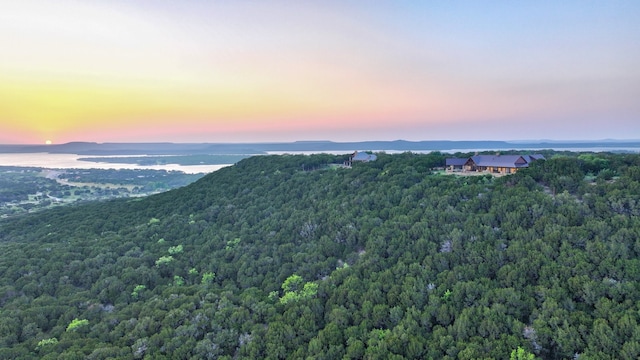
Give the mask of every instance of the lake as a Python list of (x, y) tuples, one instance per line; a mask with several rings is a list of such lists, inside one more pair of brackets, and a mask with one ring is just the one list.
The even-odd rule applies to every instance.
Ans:
[[(101, 163), (84, 161), (80, 161), (79, 158), (88, 156), (82, 156), (74, 154), (28, 153), (0, 153), (0, 166), (34, 167), (56, 169), (147, 169), (156, 170), (179, 171), (190, 174), (205, 173), (209, 173), (233, 164), (199, 165), (180, 165), (176, 164), (156, 165), (146, 165), (110, 163)], [(563, 147), (554, 148), (550, 145), (549, 149), (561, 151), (590, 152), (603, 152), (620, 151), (625, 152), (638, 153), (638, 148), (620, 147), (562, 148)], [(342, 150), (336, 150), (334, 151), (268, 151), (267, 154), (303, 154), (307, 155), (315, 153), (345, 154), (350, 152)], [(483, 151), (488, 151), (491, 149), (451, 149), (440, 152), (446, 153)], [(523, 148), (519, 150), (535, 153), (541, 149), (529, 149)], [(415, 150), (411, 152), (422, 153), (427, 153), (435, 150)], [(385, 150), (386, 153), (399, 153), (404, 151)], [(112, 158), (122, 157), (124, 156), (100, 156), (98, 157)]]
[(157, 165), (143, 166), (134, 164), (100, 163), (83, 161), (77, 160), (84, 156), (69, 154), (33, 153), (0, 153), (0, 166), (33, 167), (55, 169), (139, 169), (156, 170), (179, 171), (190, 174), (203, 173), (209, 173), (233, 164), (203, 165), (199, 165), (187, 166), (175, 164)]

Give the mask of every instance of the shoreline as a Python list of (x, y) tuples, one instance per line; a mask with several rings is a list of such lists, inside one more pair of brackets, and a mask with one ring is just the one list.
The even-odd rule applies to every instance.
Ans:
[(155, 165), (142, 165), (122, 163), (103, 163), (82, 161), (78, 159), (85, 156), (73, 154), (30, 153), (16, 153), (6, 154), (0, 153), (0, 166), (29, 167), (48, 169), (112, 169), (117, 170), (124, 169), (135, 170), (139, 169), (152, 170), (180, 171), (187, 174), (209, 173), (234, 164), (198, 165), (181, 165), (177, 164)]

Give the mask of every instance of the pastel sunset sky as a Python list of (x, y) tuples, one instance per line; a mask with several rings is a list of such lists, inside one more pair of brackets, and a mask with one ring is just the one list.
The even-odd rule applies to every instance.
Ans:
[(359, 141), (364, 140), (415, 140), (640, 139), (640, 1), (353, 1), (57, 0), (0, 0), (0, 143), (32, 143), (80, 141), (115, 142), (259, 142), (309, 140)]

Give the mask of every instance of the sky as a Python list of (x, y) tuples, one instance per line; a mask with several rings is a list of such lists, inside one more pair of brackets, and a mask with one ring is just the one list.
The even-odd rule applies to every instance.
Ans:
[(555, 1), (328, 1), (82, 0), (0, 0), (0, 143), (62, 143), (72, 141), (119, 142), (284, 142), (302, 140), (359, 141), (368, 140), (567, 140), (640, 139), (640, 1), (601, 1), (579, 0)]

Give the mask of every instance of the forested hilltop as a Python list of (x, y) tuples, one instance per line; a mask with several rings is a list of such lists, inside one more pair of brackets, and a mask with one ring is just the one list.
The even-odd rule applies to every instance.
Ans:
[(444, 164), (443, 154), (380, 154), (375, 162), (353, 164), (352, 169), (326, 165), (345, 161), (348, 156), (312, 155), (256, 156), (210, 174), (186, 187), (147, 197), (58, 208), (0, 221), (0, 358), (5, 359), (342, 359), (480, 359), (484, 358), (599, 359), (637, 359), (640, 351), (640, 155), (550, 153), (514, 175), (501, 177), (442, 175), (431, 170)]

